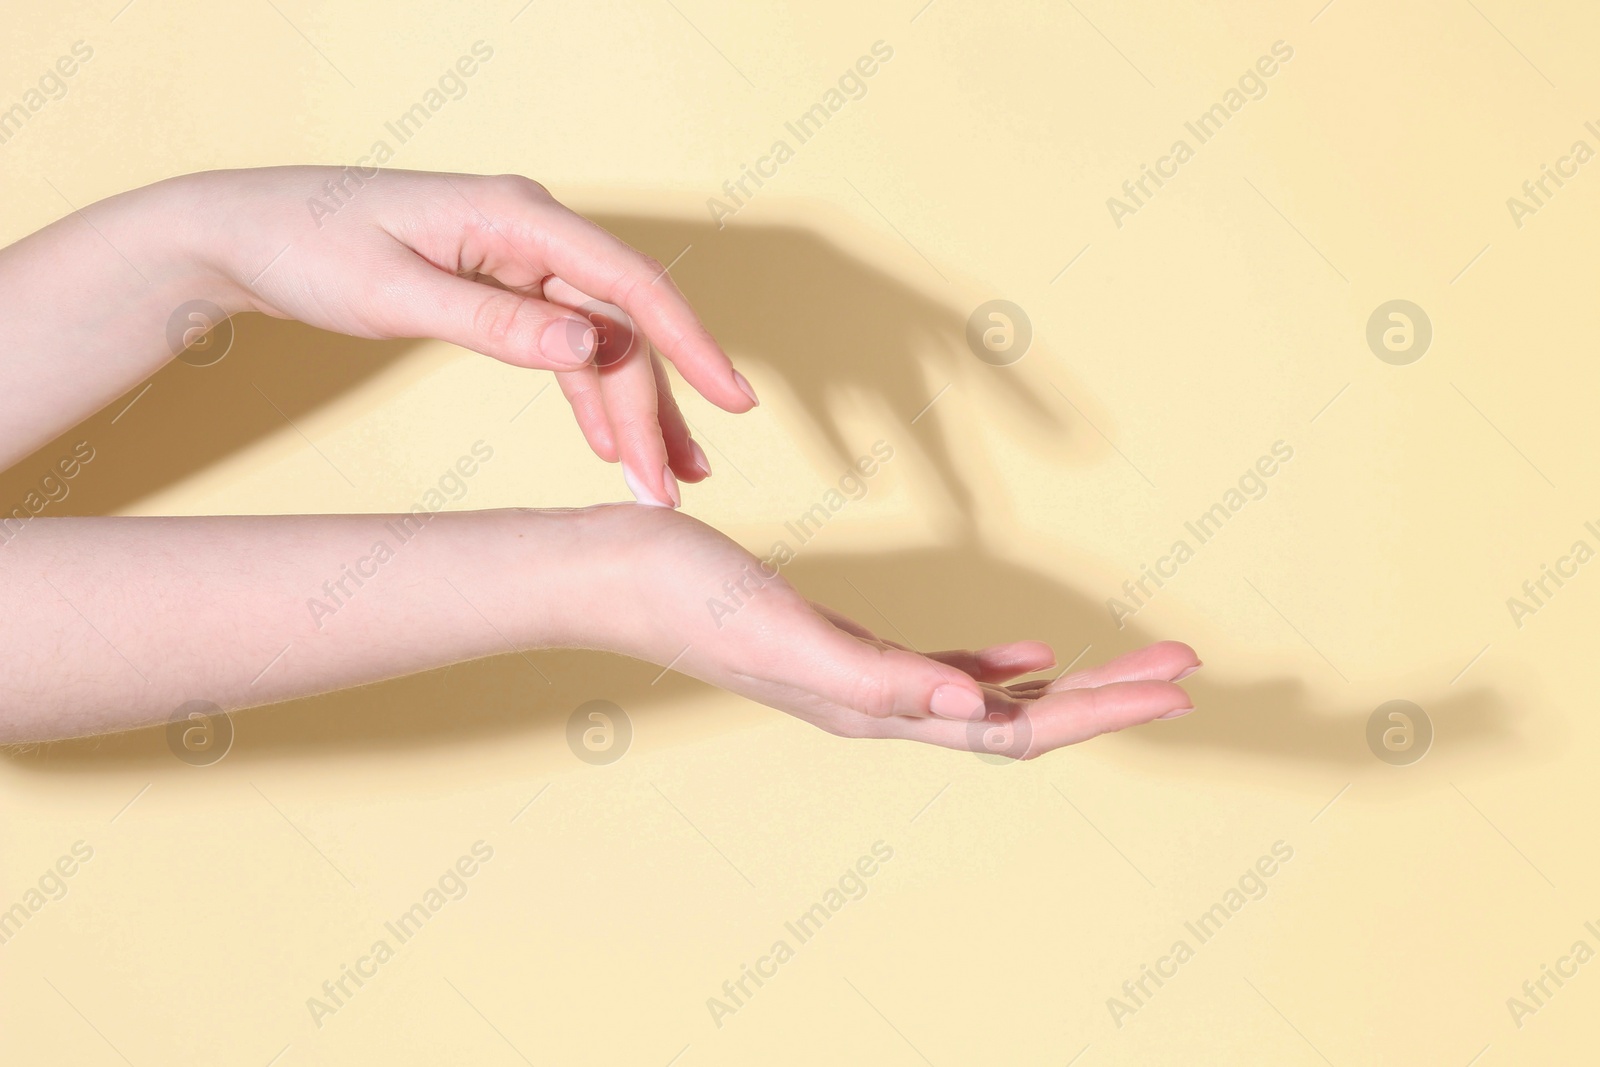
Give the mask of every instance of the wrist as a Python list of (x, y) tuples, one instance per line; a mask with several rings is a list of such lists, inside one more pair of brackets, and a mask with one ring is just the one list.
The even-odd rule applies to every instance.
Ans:
[[(249, 309), (242, 290), (206, 251), (204, 214), (199, 208), (197, 191), (185, 176), (118, 194), (91, 206), (85, 213), (101, 236), (144, 280), (143, 301), (165, 315), (189, 301), (205, 300), (229, 315)], [(212, 234), (209, 244), (218, 243)]]
[(635, 539), (652, 517), (627, 514), (654, 510), (625, 505), (605, 505), (581, 509), (506, 509), (437, 514), (426, 521), (450, 532), (436, 538), (431, 530), (422, 533), (432, 572), (448, 580), (445, 596), (459, 595), (495, 627), (502, 642), (518, 650), (540, 648), (589, 648), (625, 652), (638, 651), (637, 575), (639, 554)]
[[(137, 262), (150, 264), (160, 288), (180, 291), (182, 300), (208, 300), (228, 315), (255, 310), (235, 258), (239, 255), (240, 237), (228, 217), (238, 206), (227, 204), (226, 187), (213, 172), (178, 176), (113, 197), (106, 203), (115, 205), (140, 253)], [(271, 261), (264, 258), (257, 269)]]

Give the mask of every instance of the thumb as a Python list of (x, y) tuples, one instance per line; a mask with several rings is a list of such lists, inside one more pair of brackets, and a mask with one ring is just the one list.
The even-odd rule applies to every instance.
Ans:
[(837, 631), (837, 640), (829, 640), (829, 670), (824, 674), (827, 698), (872, 717), (911, 716), (977, 721), (984, 717), (986, 702), (982, 688), (972, 676), (952, 666), (934, 660), (915, 652), (896, 648), (880, 648)]
[(596, 352), (598, 335), (594, 325), (583, 316), (549, 302), (471, 280), (418, 264), (394, 291), (389, 324), (397, 336), (438, 338), (516, 366), (569, 372), (589, 364)]

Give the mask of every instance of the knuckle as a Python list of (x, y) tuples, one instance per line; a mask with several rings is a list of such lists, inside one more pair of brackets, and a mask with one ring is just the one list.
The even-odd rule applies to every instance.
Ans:
[(625, 307), (633, 305), (635, 301), (646, 296), (654, 281), (663, 275), (666, 268), (659, 260), (647, 255), (640, 254), (633, 269), (625, 271), (620, 281), (617, 303)]
[(1080, 715), (1083, 721), (1091, 726), (1097, 734), (1107, 732), (1116, 728), (1112, 714), (1113, 706), (1103, 688), (1095, 687), (1082, 692)]
[(876, 719), (886, 717), (895, 713), (895, 693), (883, 674), (879, 672), (863, 672), (853, 684), (852, 699), (851, 706), (863, 714)]
[(544, 201), (552, 200), (553, 196), (543, 184), (524, 175), (513, 173), (497, 175), (493, 180), (511, 195), (523, 198)]
[(683, 352), (692, 337), (698, 337), (699, 331), (680, 325), (674, 325), (662, 332), (660, 340), (660, 347), (663, 352), (676, 356)]
[(517, 295), (506, 291), (495, 290), (486, 295), (479, 305), (474, 315), (473, 327), (475, 335), (498, 347), (504, 347), (526, 336), (532, 337), (533, 319), (529, 303)]
[(636, 259), (631, 267), (624, 267), (616, 277), (613, 302), (628, 311), (631, 317), (637, 318), (634, 312), (642, 304), (648, 301), (653, 284), (664, 275), (666, 268), (658, 259), (635, 251)]

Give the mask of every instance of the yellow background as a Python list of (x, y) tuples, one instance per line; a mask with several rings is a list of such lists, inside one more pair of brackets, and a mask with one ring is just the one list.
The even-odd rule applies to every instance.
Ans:
[[(185, 171), (294, 162), (351, 163), (480, 39), (495, 55), (392, 161), (403, 168), (526, 173), (666, 263), (766, 401), (740, 419), (684, 398), (718, 475), (685, 491), (685, 508), (761, 552), (879, 438), (896, 456), (791, 567), (799, 586), (887, 634), (933, 648), (1038, 636), (1087, 664), (1157, 638), (1182, 638), (1201, 651), (1195, 713), (1014, 766), (905, 743), (851, 743), (646, 665), (588, 654), (512, 656), (238, 716), (233, 751), (209, 768), (176, 760), (159, 730), (14, 754), (0, 764), (0, 907), (9, 906), (80, 839), (95, 855), (0, 953), (0, 1057), (8, 1063), (536, 1063), (1543, 1064), (1592, 1060), (1600, 965), (1591, 963), (1518, 1028), (1505, 1002), (1600, 920), (1592, 680), (1600, 568), (1586, 568), (1519, 629), (1505, 603), (1597, 520), (1593, 239), (1600, 234), (1600, 162), (1588, 165), (1519, 229), (1505, 203), (1599, 119), (1595, 16), (1586, 5), (1467, 2), (933, 4), (420, 3), (101, 1), (13, 11), (0, 52), (0, 103), (11, 104), (79, 39), (95, 56), (0, 152), (5, 241), (110, 194)], [(124, 400), (61, 440), (92, 439), (98, 452), (57, 514), (401, 511), (480, 438), (496, 450), (457, 507), (578, 506), (625, 496), (619, 472), (593, 459), (547, 380), (438, 343), (367, 343), (247, 317), (226, 360), (205, 370), (175, 363), (113, 424)], [(1104, 604), (1280, 439), (1295, 458), (1120, 632)], [(305, 1004), (480, 839), (495, 858), (338, 1013), (316, 1027)], [(895, 56), (722, 230), (704, 205), (880, 39)], [(1280, 39), (1295, 56), (1147, 205), (1117, 228), (1105, 204)], [(880, 839), (895, 858), (722, 1027), (705, 1005)], [(1106, 1005), (1279, 840), (1295, 852), (1253, 900), (1119, 1028)], [(962, 340), (969, 312), (992, 297), (1024, 307), (1036, 338), (1014, 367), (980, 363)], [(1392, 698), (1421, 705), (1437, 736), (1420, 763), (1390, 766), (1366, 745), (1368, 715)], [(1426, 309), (1435, 338), (1420, 362), (1392, 367), (1366, 347), (1368, 315), (1396, 297)], [(565, 744), (567, 716), (593, 698), (625, 708), (635, 736), (619, 762), (590, 767)], [(49, 448), (1, 479), (8, 500), (24, 491)]]

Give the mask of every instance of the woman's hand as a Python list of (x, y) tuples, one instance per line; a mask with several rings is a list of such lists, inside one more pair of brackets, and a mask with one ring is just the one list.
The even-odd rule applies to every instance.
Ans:
[(0, 468), (132, 389), (176, 354), (170, 337), (189, 334), (185, 308), (212, 303), (208, 314), (256, 311), (363, 338), (440, 338), (520, 367), (554, 370), (588, 441), (603, 459), (622, 462), (627, 482), (641, 502), (677, 506), (678, 480), (699, 481), (710, 472), (704, 452), (691, 438), (651, 344), (704, 396), (727, 411), (745, 412), (757, 399), (660, 265), (561, 205), (530, 179), (323, 167), (286, 167), (202, 173), (175, 178), (90, 205), (0, 251), (0, 348), (12, 355), (0, 370)]
[(706, 398), (728, 411), (745, 412), (757, 403), (753, 390), (703, 326), (663, 266), (557, 202), (539, 183), (516, 175), (485, 176), (331, 167), (286, 167), (196, 174), (169, 182), (162, 195), (189, 200), (197, 252), (237, 287), (240, 307), (364, 338), (427, 337), (445, 340), (516, 366), (554, 370), (593, 451), (609, 462), (621, 462), (630, 488), (642, 502), (675, 507), (680, 501), (676, 480), (699, 481), (710, 473), (704, 452), (691, 438), (651, 344)]
[(952, 748), (1027, 758), (1107, 732), (1192, 711), (1190, 696), (1175, 683), (1201, 666), (1192, 648), (1178, 642), (1162, 642), (1068, 676), (1005, 684), (1055, 664), (1049, 646), (1033, 641), (923, 654), (877, 637), (861, 625), (806, 599), (778, 574), (719, 532), (686, 515), (620, 505), (586, 509), (585, 518), (596, 526), (584, 541), (598, 557), (629, 560), (612, 580), (621, 584), (617, 597), (595, 605), (583, 642), (647, 659), (798, 716), (838, 736), (912, 739)]

